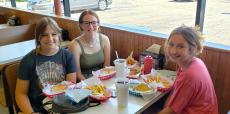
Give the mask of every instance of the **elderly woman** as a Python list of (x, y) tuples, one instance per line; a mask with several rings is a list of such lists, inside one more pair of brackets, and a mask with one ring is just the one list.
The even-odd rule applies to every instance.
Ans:
[[(65, 80), (70, 81), (76, 83), (76, 68), (75, 61), (74, 57), (68, 50), (60, 48), (60, 29), (55, 21), (51, 18), (46, 17), (43, 18), (37, 23), (35, 32), (36, 44), (36, 48), (26, 55), (22, 60), (20, 64), (19, 71), (19, 76), (17, 80), (16, 89), (16, 102), (20, 109), (24, 114), (47, 113), (42, 106), (42, 101), (45, 97), (42, 92), (42, 88), (43, 88), (48, 84), (56, 84), (61, 82)], [(53, 74), (52, 76), (49, 74)]]
[(216, 95), (210, 75), (205, 65), (202, 60), (196, 57), (197, 54), (201, 53), (203, 48), (202, 43), (202, 38), (194, 29), (185, 26), (181, 26), (173, 30), (170, 35), (166, 42), (165, 47), (166, 57), (167, 55), (168, 59), (176, 63), (179, 67), (177, 71), (177, 75), (176, 79), (174, 83), (173, 89), (170, 97), (169, 97), (165, 107), (159, 114), (218, 114), (218, 107)]
[(82, 29), (82, 34), (78, 37), (72, 41), (69, 48), (72, 53), (74, 53), (77, 63), (77, 76), (78, 80), (83, 80), (92, 76), (92, 74), (91, 76), (92, 71), (100, 69), (105, 66), (109, 66), (110, 64), (110, 43), (109, 39), (106, 35), (99, 33), (100, 22), (99, 18), (97, 14), (91, 10), (86, 10), (81, 13), (81, 14), (79, 18), (79, 24), (81, 31)]

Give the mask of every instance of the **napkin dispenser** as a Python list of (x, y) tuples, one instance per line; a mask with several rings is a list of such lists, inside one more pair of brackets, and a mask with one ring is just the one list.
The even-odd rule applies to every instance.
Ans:
[(151, 45), (147, 50), (146, 48), (146, 51), (140, 53), (139, 57), (139, 61), (141, 65), (144, 64), (144, 57), (148, 55), (152, 57), (154, 60), (155, 65), (155, 69), (160, 70), (158, 69), (163, 69), (164, 67), (165, 60), (165, 56), (162, 51), (163, 51), (162, 46), (157, 44), (155, 44)]

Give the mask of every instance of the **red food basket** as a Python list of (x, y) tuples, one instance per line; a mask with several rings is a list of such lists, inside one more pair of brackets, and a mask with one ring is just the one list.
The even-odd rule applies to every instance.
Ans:
[(73, 88), (71, 87), (74, 86), (74, 83), (68, 81), (64, 81), (59, 83), (60, 84), (64, 84), (68, 87), (66, 89), (62, 91), (58, 92), (52, 92), (51, 89), (54, 85), (46, 86), (45, 89), (44, 87), (42, 91), (44, 95), (50, 98), (52, 98), (57, 95), (59, 95), (65, 93), (65, 90), (66, 90), (69, 88)]
[[(95, 71), (92, 72), (93, 75), (96, 76), (101, 80), (106, 80), (111, 78), (115, 76), (116, 74), (115, 68), (111, 66), (109, 67), (103, 68), (99, 70)], [(104, 74), (102, 75), (103, 70), (107, 70), (105, 69), (111, 69), (111, 72), (108, 74)]]
[(170, 91), (172, 87), (168, 88), (157, 87), (157, 91), (162, 92), (166, 92)]
[(96, 96), (92, 95), (90, 96), (90, 100), (94, 101), (98, 101), (103, 102), (107, 100), (111, 97), (112, 93), (112, 90), (111, 90), (107, 88), (106, 91), (108, 95), (106, 96)]
[(114, 73), (104, 76), (98, 76), (98, 78), (102, 80), (106, 80), (111, 78), (115, 76), (116, 75), (115, 71)]

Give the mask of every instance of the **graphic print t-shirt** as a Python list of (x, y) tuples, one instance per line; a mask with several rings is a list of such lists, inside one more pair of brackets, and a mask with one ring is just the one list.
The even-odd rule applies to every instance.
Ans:
[(46, 61), (42, 63), (39, 63), (41, 64), (36, 63), (36, 72), (39, 79), (39, 80), (43, 86), (43, 87), (47, 85), (48, 84), (55, 84), (65, 80), (64, 72), (63, 72), (64, 70), (62, 64), (58, 63), (54, 61)]
[(39, 102), (36, 98), (42, 94), (42, 84), (44, 88), (44, 86), (49, 83), (58, 83), (66, 78), (65, 75), (71, 73), (76, 72), (76, 67), (74, 57), (70, 52), (65, 49), (61, 48), (58, 53), (52, 56), (46, 56), (38, 54), (36, 55), (34, 50), (29, 53), (25, 56), (23, 58), (21, 62), (20, 61), (19, 74), (19, 79), (24, 80), (29, 80), (30, 84), (29, 88), (29, 92), (28, 92), (30, 100), (31, 101)]
[(42, 106), (42, 101), (45, 97), (42, 92), (42, 86), (43, 84), (43, 88), (45, 84), (50, 83), (54, 83), (59, 82), (66, 79), (65, 78), (66, 74), (76, 72), (76, 67), (73, 54), (71, 54), (68, 50), (61, 48), (58, 53), (52, 56), (45, 56), (38, 54), (36, 54), (35, 50), (32, 50), (31, 52), (24, 56), (20, 63), (19, 70), (19, 76), (18, 78), (22, 80), (28, 80), (29, 82), (29, 87), (28, 96), (29, 98), (34, 111), (38, 111), (35, 109), (40, 109), (44, 106)]

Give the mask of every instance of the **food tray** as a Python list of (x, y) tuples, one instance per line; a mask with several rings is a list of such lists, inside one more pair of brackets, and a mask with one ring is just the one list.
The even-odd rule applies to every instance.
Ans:
[(129, 94), (134, 95), (132, 96), (142, 97), (141, 93), (136, 91), (134, 91), (130, 89), (129, 90)]
[(141, 68), (139, 66), (135, 66), (135, 67), (129, 69), (129, 74), (128, 72), (127, 78), (132, 79), (138, 79), (140, 76), (141, 72)]
[[(64, 81), (55, 85), (48, 85), (41, 91), (45, 94), (43, 95), (45, 95), (50, 98), (52, 98), (57, 95), (59, 95), (65, 93), (65, 91), (69, 88), (70, 88), (74, 87), (74, 83), (68, 81)], [(60, 85), (60, 84), (68, 86), (64, 89), (65, 90), (54, 92), (56, 91), (52, 91), (52, 87), (56, 86), (56, 85)]]
[(106, 91), (108, 95), (106, 96), (90, 95), (90, 99), (94, 101), (97, 100), (95, 101), (99, 101), (103, 102), (107, 100), (111, 97), (112, 93), (112, 90), (107, 88), (106, 87)]
[[(95, 77), (96, 76), (101, 80), (106, 80), (111, 78), (115, 76), (116, 74), (115, 68), (112, 66), (108, 67), (106, 67), (96, 71), (92, 71), (92, 73)], [(112, 70), (108, 73), (104, 73), (105, 69), (106, 71), (107, 69)]]
[(127, 78), (132, 79), (138, 79), (140, 77), (140, 73), (139, 73), (135, 75), (127, 75)]
[(135, 60), (135, 63), (131, 65), (132, 64), (127, 64), (128, 69), (129, 68), (132, 68), (138, 65), (138, 61)]
[(139, 97), (143, 97), (143, 94), (151, 93), (154, 92), (154, 89), (150, 87), (150, 90), (146, 91), (142, 91), (134, 90), (134, 87), (140, 84), (143, 84), (149, 86), (145, 83), (135, 83), (137, 84), (133, 84), (129, 86), (129, 94)]
[[(141, 75), (141, 76), (145, 82), (151, 85), (156, 87), (159, 92), (165, 92), (170, 91), (173, 84), (173, 81), (170, 79), (164, 76), (159, 73), (158, 73), (154, 75), (153, 74)], [(157, 77), (158, 76), (160, 80), (162, 80), (167, 81), (167, 82), (169, 86), (168, 87), (164, 87), (164, 86), (163, 82), (159, 81), (147, 81), (148, 78), (152, 78), (153, 79)]]

